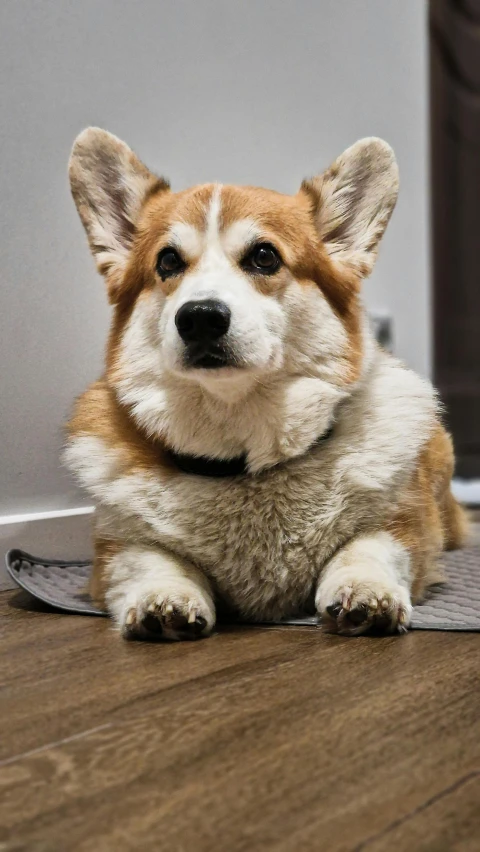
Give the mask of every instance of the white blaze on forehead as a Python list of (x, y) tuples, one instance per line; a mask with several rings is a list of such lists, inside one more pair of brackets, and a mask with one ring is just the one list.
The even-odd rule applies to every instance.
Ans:
[(218, 244), (220, 236), (219, 225), (219, 221), (221, 209), (221, 197), (222, 185), (215, 185), (214, 188), (207, 213), (206, 230), (206, 241), (207, 245), (214, 243)]
[(261, 231), (254, 219), (249, 217), (237, 220), (224, 230), (220, 232), (220, 221), (222, 206), (222, 185), (215, 185), (210, 200), (206, 209), (206, 221), (205, 228), (201, 230), (186, 221), (180, 221), (172, 224), (169, 230), (167, 238), (169, 244), (181, 251), (188, 259), (195, 260), (203, 256), (208, 256), (214, 253), (236, 260), (249, 245), (261, 238)]
[(209, 204), (205, 211), (206, 215), (206, 228), (201, 230), (186, 221), (180, 221), (172, 224), (167, 235), (167, 243), (173, 246), (183, 253), (190, 259), (195, 260), (199, 258), (210, 244), (219, 245), (219, 219), (221, 208), (221, 185), (215, 185)]
[(225, 231), (220, 232), (220, 217), (222, 206), (222, 185), (216, 185), (212, 194), (207, 216), (206, 247), (216, 247), (221, 246), (225, 254), (234, 256), (239, 254), (242, 250), (260, 236), (260, 232), (253, 218), (244, 218), (232, 223)]

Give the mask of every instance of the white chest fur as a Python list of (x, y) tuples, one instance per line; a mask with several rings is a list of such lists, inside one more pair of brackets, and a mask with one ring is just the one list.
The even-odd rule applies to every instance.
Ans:
[(190, 559), (207, 573), (222, 596), (248, 617), (275, 618), (305, 606), (322, 567), (336, 549), (358, 532), (377, 526), (394, 506), (435, 421), (436, 403), (431, 386), (387, 356), (381, 356), (363, 387), (340, 405), (333, 436), (301, 457), (256, 475), (222, 480), (180, 474), (166, 477), (159, 469), (150, 472), (120, 471), (115, 449), (108, 449), (96, 436), (75, 437), (67, 451), (67, 461), (98, 502), (98, 523), (103, 535), (157, 543)]

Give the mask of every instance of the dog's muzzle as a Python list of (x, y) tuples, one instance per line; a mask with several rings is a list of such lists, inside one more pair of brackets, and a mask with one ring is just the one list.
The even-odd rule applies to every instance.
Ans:
[(204, 300), (186, 302), (178, 311), (175, 317), (175, 323), (178, 333), (185, 345), (186, 349), (184, 358), (186, 366), (210, 369), (233, 365), (233, 360), (226, 344), (225, 336), (230, 326), (231, 312), (227, 305), (219, 300), (208, 299)]

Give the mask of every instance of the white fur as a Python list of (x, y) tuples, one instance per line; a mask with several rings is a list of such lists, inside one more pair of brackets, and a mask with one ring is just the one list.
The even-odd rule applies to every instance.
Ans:
[[(407, 628), (410, 622), (412, 609), (410, 595), (410, 559), (407, 549), (386, 532), (378, 532), (373, 534), (358, 536), (341, 549), (327, 564), (323, 572), (317, 589), (315, 601), (317, 611), (325, 617), (328, 616), (328, 608), (339, 604), (347, 612), (363, 607), (368, 610), (370, 619), (380, 615), (388, 619), (390, 631), (398, 627)], [(349, 626), (345, 622), (344, 632), (350, 633), (361, 632), (365, 625)]]
[[(213, 591), (246, 618), (276, 620), (308, 609), (322, 611), (341, 605), (340, 629), (355, 633), (344, 616), (356, 604), (367, 607), (370, 619), (387, 614), (390, 628), (407, 625), (410, 614), (408, 552), (389, 535), (379, 531), (396, 510), (422, 450), (437, 423), (437, 403), (432, 387), (376, 347), (364, 315), (361, 330), (362, 357), (357, 381), (349, 382), (351, 342), (345, 327), (318, 286), (300, 284), (285, 267), (270, 294), (265, 296), (238, 264), (244, 252), (263, 235), (254, 215), (221, 229), (222, 186), (212, 192), (203, 232), (182, 221), (172, 223), (168, 239), (193, 263), (166, 298), (159, 287), (141, 292), (120, 341), (115, 374), (108, 379), (142, 430), (179, 451), (224, 459), (245, 452), (250, 475), (231, 479), (212, 479), (190, 476), (154, 465), (147, 471), (135, 467), (126, 453), (105, 444), (98, 436), (74, 436), (66, 452), (67, 462), (98, 502), (97, 533), (125, 545), (109, 564), (108, 606), (122, 628), (156, 607), (178, 606), (184, 614), (194, 609), (213, 627)], [(323, 175), (306, 187), (314, 202), (317, 228), (334, 262), (366, 275), (371, 269), (379, 241), (396, 200), (398, 177), (392, 150), (380, 140), (369, 139), (354, 145)], [(71, 168), (74, 195), (94, 252), (105, 246), (119, 268), (110, 181), (96, 187), (108, 164), (108, 174), (125, 176), (126, 236), (149, 182), (149, 175), (123, 144), (101, 131), (86, 132), (73, 150)], [(175, 325), (176, 312), (186, 301), (209, 298), (221, 299), (231, 310), (231, 323), (225, 339), (238, 367), (206, 370), (185, 367), (183, 344)], [(333, 425), (333, 435), (324, 442), (315, 441)]]
[(174, 247), (181, 251), (188, 260), (194, 261), (200, 256), (204, 242), (203, 234), (195, 227), (188, 223), (184, 222), (175, 222), (169, 229), (166, 236), (166, 244)]
[[(199, 262), (184, 276), (180, 285), (164, 305), (158, 328), (150, 328), (151, 342), (165, 369), (204, 386), (212, 393), (224, 397), (227, 389), (227, 396), (243, 394), (267, 368), (280, 367), (282, 313), (277, 302), (259, 292), (238, 268), (238, 255), (249, 243), (255, 231), (251, 222), (238, 222), (222, 233), (219, 228), (219, 217), (221, 210), (221, 186), (216, 186), (207, 211), (207, 224), (202, 238), (196, 244), (196, 258)], [(231, 324), (225, 340), (241, 369), (205, 370), (185, 369), (183, 362), (184, 346), (175, 324), (175, 316), (185, 302), (215, 298), (226, 304), (231, 312)], [(170, 229), (176, 245), (183, 253), (182, 236), (187, 238), (186, 255), (194, 248), (195, 238), (177, 223)], [(132, 352), (125, 341), (124, 363), (132, 363)], [(135, 311), (129, 325), (144, 324), (143, 318)], [(146, 333), (143, 328), (139, 332), (142, 341)], [(138, 349), (135, 345), (134, 361)]]
[(256, 241), (260, 241), (262, 237), (262, 233), (255, 221), (251, 217), (246, 219), (238, 220), (231, 225), (222, 233), (222, 243), (225, 253), (231, 257), (240, 257), (247, 246)]
[(219, 218), (221, 210), (221, 192), (222, 188), (220, 184), (216, 184), (214, 188), (211, 198), (207, 213), (206, 232), (206, 242), (218, 245), (220, 244), (220, 239)]
[[(248, 245), (254, 231), (253, 222), (241, 220), (222, 233), (217, 229), (222, 189), (217, 186), (208, 213), (208, 224), (194, 270), (185, 275), (177, 290), (166, 300), (159, 289), (143, 293), (136, 303), (120, 345), (117, 388), (121, 401), (130, 407), (136, 422), (152, 436), (160, 436), (176, 450), (215, 457), (226, 457), (246, 453), (250, 470), (255, 471), (302, 453), (331, 425), (338, 404), (345, 396), (345, 373), (348, 368), (348, 337), (344, 327), (319, 288), (302, 286), (291, 277), (278, 294), (262, 295), (238, 268), (238, 254)], [(185, 369), (183, 365), (183, 345), (175, 325), (175, 314), (186, 301), (218, 297), (231, 309), (232, 318), (227, 340), (241, 367), (212, 370)], [(368, 370), (373, 356), (374, 345), (365, 319), (363, 373)], [(183, 233), (192, 249), (195, 238), (177, 224), (172, 227), (178, 246)]]
[[(66, 460), (99, 503), (99, 532), (104, 536), (162, 547), (200, 567), (226, 600), (251, 619), (277, 618), (293, 614), (313, 603), (312, 593), (320, 575), (334, 553), (351, 539), (382, 523), (395, 509), (399, 494), (408, 482), (420, 451), (435, 425), (436, 401), (431, 386), (386, 354), (377, 350), (372, 364), (362, 383), (333, 409), (336, 425), (332, 438), (299, 457), (249, 477), (222, 480), (163, 473), (161, 466), (147, 474), (134, 470), (119, 470), (117, 454), (98, 441), (96, 448), (86, 436), (73, 439)], [(275, 389), (271, 412), (274, 428), (263, 442), (262, 435), (268, 421), (269, 401), (258, 387), (249, 402), (250, 440), (265, 448), (284, 434), (288, 420), (312, 435), (318, 427), (317, 411), (307, 406), (311, 392), (304, 385), (293, 411), (278, 413), (281, 395), (289, 392), (286, 382)], [(199, 446), (208, 445), (209, 426), (216, 424), (219, 433), (227, 434), (226, 423), (232, 427), (231, 447), (236, 448), (237, 423), (229, 405), (215, 400), (217, 415), (209, 413), (208, 406), (193, 408), (190, 396), (187, 418), (178, 398), (173, 406), (179, 428), (185, 418), (182, 435), (188, 436), (188, 424), (203, 411), (204, 419), (197, 423), (200, 435)]]
[[(133, 620), (140, 626), (147, 613), (152, 611), (165, 613), (168, 607), (172, 607), (187, 618), (192, 614), (202, 616), (206, 621), (205, 636), (210, 632), (215, 622), (215, 611), (211, 589), (204, 575), (189, 562), (162, 550), (136, 546), (127, 548), (112, 559), (109, 564), (110, 582), (106, 597), (106, 604), (120, 629), (126, 631)], [(177, 639), (176, 631), (164, 626), (162, 637), (169, 639)]]
[[(121, 379), (117, 383), (122, 402), (129, 405), (136, 420), (151, 435), (160, 435), (171, 446), (179, 450), (216, 457), (227, 457), (246, 452), (251, 471), (256, 470), (291, 456), (300, 454), (331, 424), (336, 406), (345, 396), (341, 374), (329, 365), (329, 355), (345, 346), (345, 334), (323, 297), (312, 297), (317, 306), (309, 304), (310, 294), (303, 296), (301, 288), (293, 283), (292, 288), (305, 302), (304, 317), (300, 309), (298, 324), (311, 325), (310, 310), (316, 309), (326, 335), (326, 343), (316, 342), (313, 332), (300, 347), (296, 342), (301, 331), (289, 317), (294, 311), (287, 299), (282, 307), (283, 317), (279, 328), (288, 327), (288, 334), (278, 340), (278, 349), (285, 368), (267, 370), (252, 381), (250, 374), (232, 370), (209, 378), (216, 385), (212, 394), (204, 393), (205, 382), (199, 383), (193, 377), (172, 373), (162, 363), (158, 317), (162, 309), (162, 297), (155, 293), (139, 298), (123, 338), (119, 362)], [(308, 361), (310, 376), (303, 376)]]

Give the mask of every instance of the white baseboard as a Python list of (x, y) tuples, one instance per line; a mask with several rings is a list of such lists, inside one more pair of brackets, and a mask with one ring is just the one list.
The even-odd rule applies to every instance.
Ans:
[(76, 509), (61, 510), (20, 515), (0, 516), (0, 590), (13, 588), (14, 584), (6, 571), (4, 561), (5, 553), (10, 549), (15, 547), (42, 557), (64, 559), (89, 559), (92, 554), (92, 522), (94, 507), (89, 506)]
[(468, 506), (480, 506), (480, 479), (465, 480), (459, 479), (454, 479), (452, 482), (452, 492), (458, 501)]

